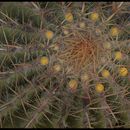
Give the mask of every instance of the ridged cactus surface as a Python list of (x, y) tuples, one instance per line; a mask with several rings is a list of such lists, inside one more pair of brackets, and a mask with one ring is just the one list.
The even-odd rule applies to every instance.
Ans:
[(130, 128), (130, 2), (1, 2), (0, 5), (0, 128)]

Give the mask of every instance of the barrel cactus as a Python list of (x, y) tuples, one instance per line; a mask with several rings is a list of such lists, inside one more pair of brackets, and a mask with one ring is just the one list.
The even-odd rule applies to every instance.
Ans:
[(1, 2), (0, 5), (0, 127), (3, 128), (130, 128), (130, 42), (130, 2), (16, 2)]

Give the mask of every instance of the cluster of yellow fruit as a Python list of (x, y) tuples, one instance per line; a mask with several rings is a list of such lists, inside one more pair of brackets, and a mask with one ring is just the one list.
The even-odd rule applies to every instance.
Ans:
[[(69, 88), (72, 90), (76, 90), (78, 85), (78, 84), (77, 80), (72, 79), (72, 80), (69, 81)], [(95, 89), (98, 93), (102, 93), (104, 90), (104, 85), (100, 83), (97, 83), (95, 87)], [(125, 76), (129, 73), (128, 72), (127, 68), (123, 67), (119, 69), (119, 74), (124, 77)], [(101, 72), (102, 76), (102, 77), (107, 78), (111, 77), (110, 76), (110, 72), (107, 70), (105, 69)], [(87, 74), (83, 74), (81, 77), (81, 80), (84, 81), (88, 80), (89, 78)]]
[[(71, 12), (69, 12), (65, 14), (65, 20), (69, 22), (72, 22), (74, 18)], [(96, 21), (99, 19), (99, 14), (95, 12), (92, 12), (90, 15), (90, 19), (95, 22)], [(82, 26), (80, 27), (84, 27), (84, 23), (79, 24)]]
[[(128, 72), (127, 68), (123, 67), (122, 67), (118, 69), (118, 71), (121, 77), (122, 75), (123, 77), (127, 75), (128, 73)], [(118, 52), (115, 52), (115, 59), (118, 60), (122, 60), (123, 59), (123, 55), (120, 51), (116, 51)]]
[[(110, 30), (111, 37), (112, 35), (114, 37), (119, 35), (120, 31), (117, 27), (112, 27)], [(90, 19), (95, 22), (99, 20), (99, 14), (95, 12), (94, 12), (90, 14)]]
[[(119, 71), (118, 69), (120, 76), (124, 76), (123, 77), (127, 75), (128, 73), (128, 72), (127, 68), (123, 67), (121, 68), (119, 68)], [(97, 87), (95, 88), (98, 93), (100, 93), (104, 91), (104, 87), (103, 84), (99, 83), (95, 86)], [(108, 70), (104, 69), (101, 74), (103, 74), (101, 75), (105, 78), (108, 78), (110, 76), (110, 72)]]
[[(70, 80), (68, 84), (69, 88), (72, 92), (76, 91), (77, 87), (78, 87), (78, 83), (77, 80), (71, 79), (73, 80)], [(103, 84), (99, 83), (97, 84), (96, 84), (95, 88), (96, 92), (101, 93), (104, 91), (104, 87)]]
[[(119, 34), (120, 30), (116, 27), (112, 27), (110, 30), (111, 37), (112, 36), (117, 36)], [(95, 22), (99, 20), (99, 14), (95, 12), (92, 12), (90, 15), (90, 19)], [(74, 18), (71, 12), (69, 12), (65, 14), (65, 20), (69, 22), (72, 22)], [(48, 30), (49, 31), (46, 31), (45, 35), (48, 40), (49, 40), (53, 38), (54, 34), (52, 31)], [(84, 22), (80, 22), (79, 24), (80, 28), (84, 28), (85, 27), (85, 23)], [(66, 34), (68, 34), (68, 31), (63, 32)]]
[[(124, 67), (122, 67), (118, 69), (119, 75), (124, 77), (127, 76), (128, 72), (128, 69)], [(105, 78), (108, 78), (110, 76), (110, 72), (109, 71), (104, 69), (102, 72), (102, 76)]]
[[(40, 59), (41, 66), (42, 65), (46, 65), (50, 62), (49, 61), (48, 57), (44, 56)], [(60, 64), (56, 64), (53, 66), (53, 69), (55, 72), (59, 72), (61, 69), (61, 65)]]
[[(96, 88), (95, 88), (98, 93), (102, 93), (104, 90), (104, 85), (100, 83), (98, 83), (97, 85), (96, 83)], [(125, 76), (129, 73), (128, 72), (127, 68), (123, 67), (119, 69), (119, 74), (124, 77)], [(102, 76), (106, 78), (107, 78), (111, 75), (110, 74), (108, 70), (103, 70), (102, 72)]]
[[(111, 37), (112, 35), (114, 37), (119, 35), (120, 31), (117, 27), (112, 27), (110, 30)], [(90, 14), (90, 19), (95, 22), (99, 20), (99, 14), (95, 12), (94, 12)]]
[[(69, 87), (71, 91), (75, 91), (77, 89), (78, 85), (78, 81), (73, 79), (71, 79), (68, 84)], [(111, 36), (115, 36), (114, 37), (119, 35), (120, 31), (117, 27), (112, 27), (110, 30), (110, 31)], [(96, 92), (100, 93), (104, 92), (104, 85), (100, 83), (97, 83), (95, 87)], [(89, 18), (93, 21), (95, 22), (99, 20), (99, 14), (95, 12), (91, 13)], [(128, 72), (127, 68), (123, 67), (122, 67), (118, 69), (119, 74), (124, 77), (125, 76), (129, 73)], [(69, 12), (65, 14), (65, 20), (69, 22), (72, 22), (74, 18), (71, 12)], [(50, 30), (46, 31), (45, 35), (48, 40), (52, 39), (54, 35), (55, 34), (51, 31)], [(40, 62), (42, 65), (46, 65), (50, 62), (49, 61), (48, 57), (45, 56), (41, 58)], [(104, 69), (101, 73), (102, 77), (107, 78), (111, 77), (110, 76), (110, 72), (108, 70)], [(123, 56), (121, 52), (120, 51), (116, 51), (118, 52), (115, 52), (115, 59), (118, 60), (122, 60)], [(53, 67), (53, 69), (56, 73), (57, 72), (61, 71), (61, 65), (57, 64), (56, 63)], [(86, 73), (81, 76), (81, 81), (83, 81), (83, 82), (88, 80), (89, 78), (88, 73), (87, 75)], [(105, 45), (104, 43), (104, 48), (109, 49), (111, 48), (111, 45), (108, 41)], [(84, 28), (85, 27), (85, 23), (84, 22), (80, 22), (79, 25), (80, 28)], [(64, 34), (67, 35), (69, 33), (68, 30), (64, 30)], [(55, 49), (58, 50), (58, 48), (56, 45)]]

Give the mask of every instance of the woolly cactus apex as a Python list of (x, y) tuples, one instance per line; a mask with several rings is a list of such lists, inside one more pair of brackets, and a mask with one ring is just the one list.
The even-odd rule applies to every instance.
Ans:
[[(96, 69), (96, 65), (97, 67), (100, 63), (100, 57), (103, 57), (104, 55), (104, 53), (108, 53), (108, 50), (104, 49), (102, 43), (104, 41), (100, 41), (92, 36), (91, 35), (84, 32), (84, 34), (81, 32), (77, 32), (77, 30), (75, 30), (72, 35), (67, 37), (63, 38), (64, 49), (60, 50), (57, 55), (58, 59), (63, 63), (66, 68), (69, 68), (70, 73), (75, 73), (73, 74), (80, 73), (84, 68), (86, 69), (90, 69), (90, 67)], [(106, 57), (105, 57), (106, 59), (108, 58)]]

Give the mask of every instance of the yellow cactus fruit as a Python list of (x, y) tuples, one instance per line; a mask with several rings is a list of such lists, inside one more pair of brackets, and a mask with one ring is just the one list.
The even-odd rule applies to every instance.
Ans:
[(53, 68), (55, 72), (59, 72), (61, 69), (61, 65), (57, 64), (56, 63), (53, 67)]
[(72, 13), (68, 12), (70, 13), (66, 13), (65, 16), (65, 20), (69, 22), (72, 22), (73, 21), (73, 17)]
[(111, 43), (107, 42), (103, 44), (105, 49), (110, 49), (111, 47)]
[(69, 81), (68, 85), (71, 90), (76, 90), (78, 85), (78, 82), (75, 80), (73, 79)]
[(95, 90), (96, 88), (96, 92), (101, 93), (104, 91), (104, 87), (103, 84), (99, 83), (97, 84)]
[(121, 68), (119, 68), (119, 72), (120, 76), (124, 76), (123, 77), (127, 75), (128, 73), (128, 72), (127, 68), (123, 67)]
[(111, 37), (112, 36), (117, 36), (119, 33), (119, 29), (116, 27), (112, 27), (110, 30)]
[(51, 31), (46, 31), (45, 35), (48, 40), (52, 39), (54, 35), (55, 34)]
[(105, 69), (101, 72), (102, 76), (102, 77), (107, 78), (111, 75), (110, 74), (108, 70)]
[(95, 12), (94, 12), (90, 14), (90, 19), (93, 21), (97, 21), (99, 18), (99, 14)]
[(85, 23), (84, 22), (80, 22), (79, 25), (80, 28), (85, 28)]
[(47, 65), (49, 62), (49, 61), (48, 57), (45, 56), (40, 59), (40, 63), (43, 65)]
[(88, 80), (89, 78), (88, 74), (85, 73), (81, 75), (81, 81), (83, 81), (83, 82)]
[(121, 60), (122, 58), (123, 57), (121, 52), (120, 51), (116, 51), (118, 52), (115, 52), (115, 59), (117, 60)]

